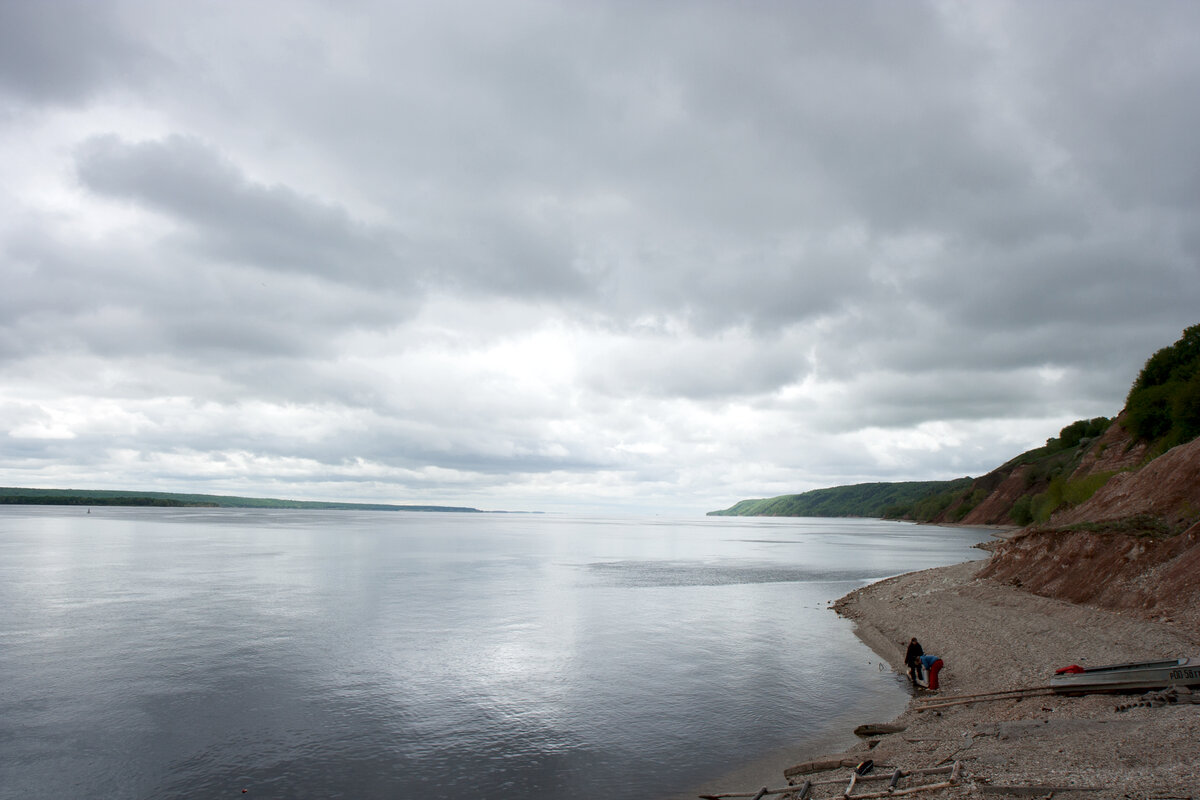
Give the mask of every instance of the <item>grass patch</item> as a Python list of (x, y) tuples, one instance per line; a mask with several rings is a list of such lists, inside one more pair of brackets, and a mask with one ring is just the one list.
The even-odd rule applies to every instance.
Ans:
[(1091, 474), (1075, 481), (1068, 481), (1064, 474), (1056, 475), (1050, 482), (1046, 490), (1032, 497), (1027, 508), (1021, 508), (1022, 516), (1034, 522), (1044, 523), (1057, 511), (1063, 508), (1080, 505), (1089, 499), (1118, 472), (1116, 470)]
[(1136, 515), (1127, 518), (1097, 522), (1084, 522), (1053, 529), (1059, 531), (1081, 531), (1105, 535), (1117, 534), (1143, 538), (1166, 539), (1182, 533), (1184, 528), (1170, 523), (1160, 518), (1149, 515)]
[(1067, 482), (1063, 489), (1063, 502), (1072, 505), (1078, 505), (1088, 500), (1118, 472), (1116, 471), (1096, 472), (1078, 480)]

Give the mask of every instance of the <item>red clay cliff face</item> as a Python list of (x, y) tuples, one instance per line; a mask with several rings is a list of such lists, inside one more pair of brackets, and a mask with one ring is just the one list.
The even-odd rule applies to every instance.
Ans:
[(979, 576), (1011, 584), (1040, 595), (1117, 610), (1123, 610), (1153, 618), (1165, 617), (1176, 622), (1194, 625), (1200, 624), (1200, 528), (1199, 524), (1182, 534), (1164, 539), (1116, 534), (1100, 534), (1082, 531), (1032, 531), (1020, 534), (998, 548)]
[[(1136, 441), (1123, 426), (1124, 413), (1096, 440), (1082, 444), (1078, 462), (1068, 467), (1069, 483), (1099, 473), (1113, 476), (1085, 502), (1058, 510), (1043, 527), (1025, 529), (997, 548), (981, 576), (1018, 586), (1039, 595), (1139, 614), (1156, 619), (1168, 618), (1200, 629), (1200, 438), (1179, 446), (1148, 462), (1149, 445)], [(1036, 498), (1051, 483), (1044, 465), (1009, 463), (982, 477), (935, 521), (976, 525), (1012, 525), (1014, 504), (1023, 497)], [(961, 505), (982, 496), (975, 507), (960, 516)]]
[[(1085, 503), (1055, 514), (1045, 529), (1026, 529), (998, 547), (980, 576), (1016, 585), (1037, 594), (1200, 627), (1200, 438), (1172, 449), (1136, 471), (1117, 473)], [(1086, 458), (1074, 473), (1111, 470), (1134, 452), (1114, 436), (1111, 445), (1089, 464)], [(1110, 533), (1063, 529), (1085, 523), (1122, 523), (1130, 533)], [(1143, 519), (1185, 530), (1179, 535), (1137, 535), (1138, 528), (1153, 528), (1152, 524), (1138, 524)], [(1106, 460), (1103, 454), (1112, 449), (1117, 454)]]
[(1080, 463), (1071, 476), (1072, 479), (1079, 479), (1093, 473), (1115, 471), (1135, 468), (1145, 460), (1149, 446), (1143, 442), (1135, 442), (1124, 426), (1125, 414), (1121, 413), (1083, 456)]
[[(1155, 518), (1177, 527), (1185, 527), (1200, 519), (1200, 438), (1176, 447), (1138, 469), (1147, 456), (1148, 445), (1133, 440), (1117, 419), (1105, 433), (1088, 447), (1070, 473), (1070, 481), (1076, 481), (1095, 473), (1117, 473), (1086, 502), (1057, 512), (1049, 521), (1050, 526), (1061, 527), (1083, 522), (1114, 521), (1142, 516)], [(1029, 464), (1002, 467), (976, 481), (973, 490), (986, 493), (984, 499), (962, 517), (957, 516), (953, 505), (935, 521), (979, 525), (1012, 524), (1011, 508), (1024, 495), (1033, 495), (1045, 489), (1046, 480), (1036, 481)]]
[(1085, 503), (1055, 514), (1050, 521), (1050, 525), (1061, 526), (1084, 522), (1096, 522), (1117, 520), (1140, 516), (1152, 516), (1174, 525), (1188, 525), (1200, 518), (1200, 438), (1172, 449), (1135, 472), (1125, 472), (1115, 475)]
[(997, 483), (984, 500), (961, 519), (961, 523), (967, 525), (991, 525), (1011, 523), (1009, 512), (1016, 500), (1028, 491), (1026, 476), (1029, 466), (1019, 466)]

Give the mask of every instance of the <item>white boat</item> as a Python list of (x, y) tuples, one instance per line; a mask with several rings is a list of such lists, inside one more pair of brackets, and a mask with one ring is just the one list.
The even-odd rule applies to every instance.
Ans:
[(1148, 690), (1173, 686), (1200, 686), (1200, 658), (1178, 658), (1166, 660), (1108, 665), (1084, 668), (1076, 665), (1059, 669), (1051, 679), (1050, 688), (1060, 692), (1087, 691), (1091, 692), (1104, 691), (1118, 692)]

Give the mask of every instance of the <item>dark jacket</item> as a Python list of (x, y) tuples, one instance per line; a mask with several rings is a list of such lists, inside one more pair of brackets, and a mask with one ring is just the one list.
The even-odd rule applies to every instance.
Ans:
[(913, 639), (908, 646), (905, 656), (905, 663), (907, 667), (912, 667), (919, 663), (920, 657), (924, 655), (923, 647)]

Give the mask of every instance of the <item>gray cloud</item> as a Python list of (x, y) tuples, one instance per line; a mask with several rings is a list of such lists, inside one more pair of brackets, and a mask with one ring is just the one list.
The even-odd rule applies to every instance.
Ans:
[(1200, 81), (1200, 11), (1178, 3), (933, 4), (856, 3), (499, 5), (288, 2), (195, 9), (139, 2), (40, 5), (0, 1), (0, 150), (11, 189), (0, 201), (0, 432), (11, 455), (4, 482), (45, 484), (102, 473), (119, 485), (144, 481), (406, 499), (530, 506), (578, 495), (584, 503), (705, 509), (737, 498), (847, 481), (981, 472), (1078, 417), (1115, 413), (1142, 361), (1192, 323), (1200, 303), (1200, 157), (1193, 146)]
[(165, 140), (129, 144), (112, 135), (90, 139), (80, 149), (78, 172), (84, 185), (98, 193), (139, 203), (195, 230), (194, 248), (205, 257), (271, 270), (308, 273), (329, 279), (394, 286), (409, 283), (407, 270), (389, 240), (388, 233), (355, 223), (342, 208), (304, 196), (285, 186), (266, 186), (247, 180), (234, 165), (204, 144), (188, 137), (172, 136)]
[(51, 3), (25, 2), (21, 0), (4, 0), (0, 5), (0, 87), (33, 104), (45, 102), (70, 104), (85, 102), (104, 90), (143, 86), (172, 69), (171, 63), (138, 33), (127, 30), (114, 5), (83, 0), (57, 0)]
[(412, 314), (414, 299), (404, 294), (379, 293), (373, 286), (349, 286), (340, 280), (300, 274), (282, 281), (274, 269), (241, 267), (195, 255), (181, 256), (169, 236), (136, 249), (124, 242), (85, 243), (27, 228), (11, 236), (4, 258), (13, 271), (12, 291), (0, 302), (0, 354), (10, 359), (51, 355), (62, 350), (91, 352), (100, 357), (117, 358), (169, 354), (204, 361), (242, 357), (328, 355), (332, 339), (357, 329), (386, 327)]

